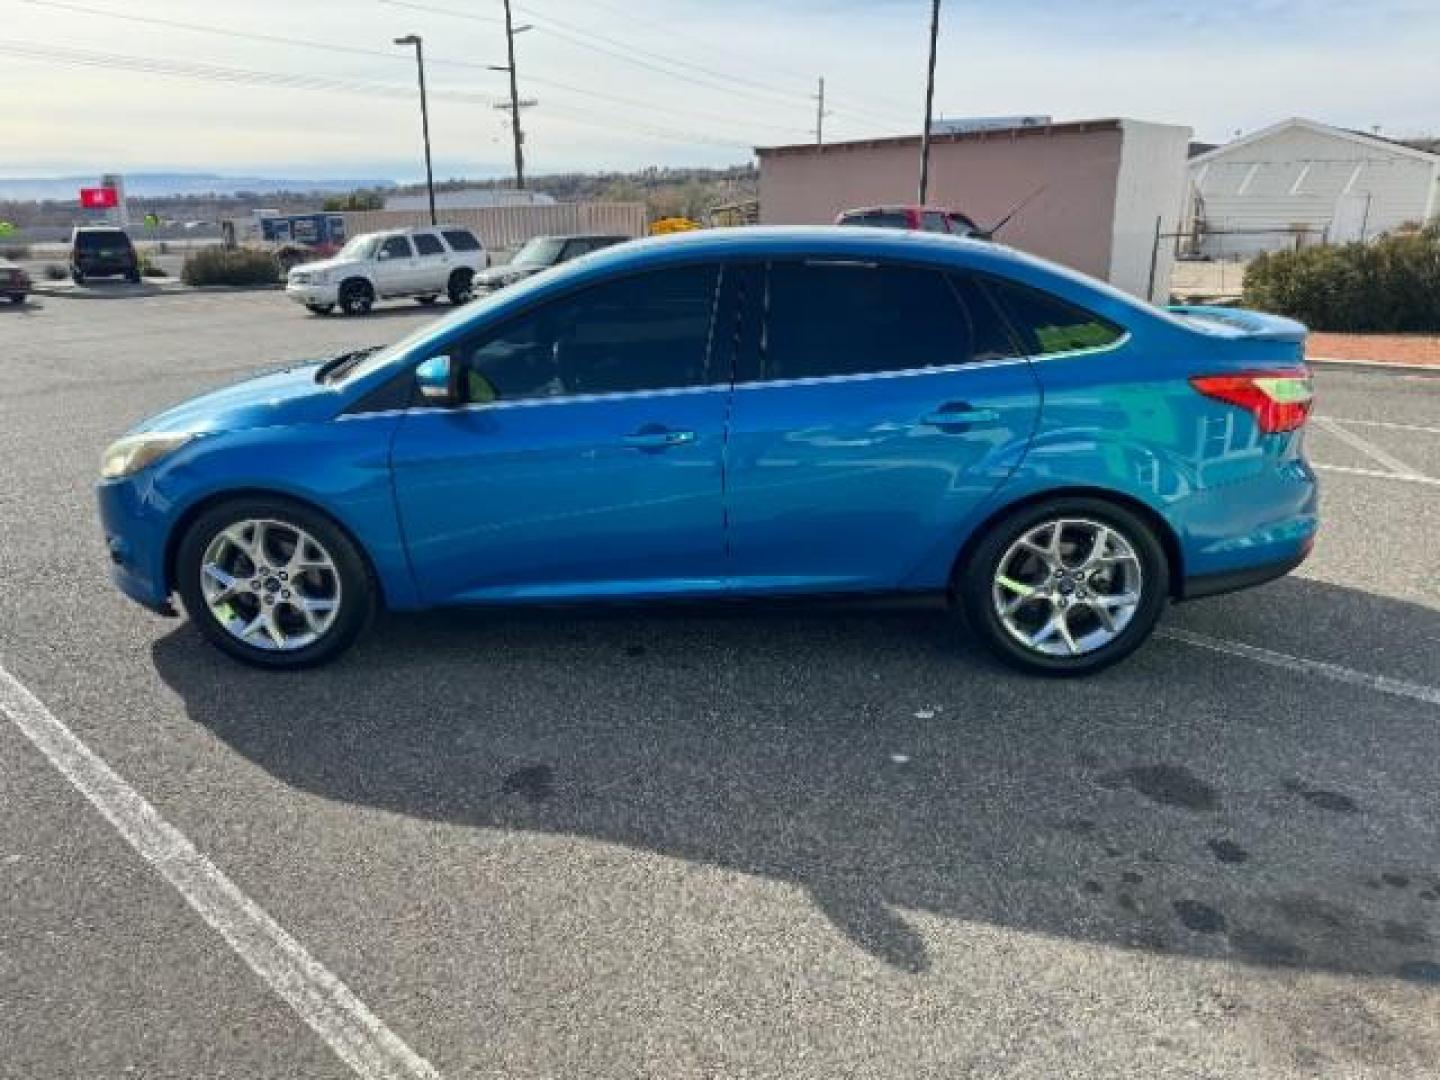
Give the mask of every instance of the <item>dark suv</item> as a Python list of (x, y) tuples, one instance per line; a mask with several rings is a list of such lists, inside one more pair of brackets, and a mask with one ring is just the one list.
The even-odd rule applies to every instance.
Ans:
[(136, 251), (127, 233), (119, 227), (83, 226), (73, 230), (70, 258), (71, 277), (76, 284), (82, 284), (90, 277), (124, 276), (129, 282), (138, 283), (141, 279), (140, 262)]

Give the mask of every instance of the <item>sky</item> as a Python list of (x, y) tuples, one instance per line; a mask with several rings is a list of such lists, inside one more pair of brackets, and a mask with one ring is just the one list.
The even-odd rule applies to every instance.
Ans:
[[(506, 63), (501, 0), (0, 0), (0, 176), (149, 171), (192, 171), (307, 178), (380, 177), (408, 181), (424, 177), (414, 52), (391, 41), (410, 32), (423, 35), (437, 176), (491, 177), (512, 167), (505, 73), (487, 68)], [(537, 103), (522, 111), (530, 173), (744, 163), (755, 147), (813, 140), (818, 78), (827, 80), (827, 140), (911, 133), (921, 127), (930, 0), (514, 0), (516, 22), (533, 26), (515, 39), (521, 96)], [(1440, 7), (1438, 0), (1004, 0), (944, 0), (935, 108), (940, 116), (1048, 115), (1060, 120), (1121, 116), (1189, 126), (1199, 140), (1217, 142), (1295, 115), (1396, 136), (1440, 133)]]

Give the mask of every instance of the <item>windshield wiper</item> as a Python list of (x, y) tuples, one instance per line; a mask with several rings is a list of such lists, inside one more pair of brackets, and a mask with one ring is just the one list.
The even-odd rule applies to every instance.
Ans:
[(379, 350), (382, 346), (373, 346), (341, 354), (327, 361), (319, 368), (316, 374), (316, 381), (322, 383), (332, 381), (342, 376), (357, 365), (361, 361)]

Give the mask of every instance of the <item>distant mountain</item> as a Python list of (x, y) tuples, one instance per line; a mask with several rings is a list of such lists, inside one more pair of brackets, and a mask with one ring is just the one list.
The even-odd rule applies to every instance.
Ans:
[[(358, 177), (339, 179), (303, 179), (257, 176), (235, 176), (201, 173), (124, 173), (126, 193), (130, 196), (151, 198), (190, 195), (233, 195), (239, 192), (289, 192), (313, 194), (350, 191), (357, 188), (390, 186), (394, 182), (392, 178)], [(0, 178), (0, 201), (62, 200), (71, 201), (78, 199), (78, 188), (99, 184), (98, 175), (76, 175), (72, 176)]]

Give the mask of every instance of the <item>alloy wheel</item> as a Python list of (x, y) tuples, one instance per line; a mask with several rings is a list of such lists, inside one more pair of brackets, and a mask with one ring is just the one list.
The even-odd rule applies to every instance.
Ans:
[(321, 639), (333, 626), (341, 606), (341, 578), (333, 557), (315, 537), (291, 523), (275, 520), (241, 520), (219, 531), (207, 546), (200, 565), (200, 588), (211, 615), (229, 635), (248, 646), (268, 651), (291, 652), (306, 648)]
[(1098, 651), (1113, 642), (1132, 621), (1142, 600), (1143, 584), (1141, 563), (1131, 542), (1115, 527), (1085, 518), (1058, 518), (1029, 527), (1007, 550), (998, 562), (990, 589), (994, 610), (1007, 633), (1027, 649), (1052, 657), (1077, 657)]

